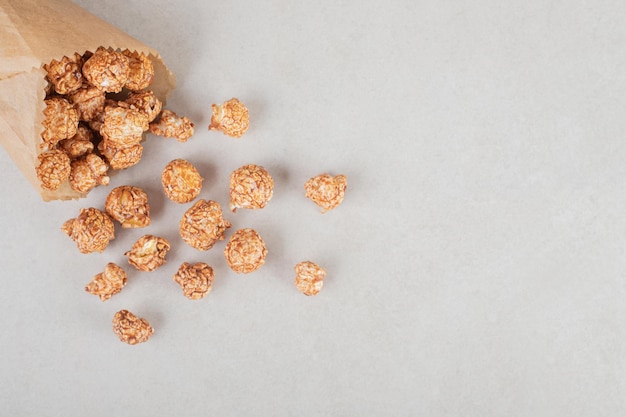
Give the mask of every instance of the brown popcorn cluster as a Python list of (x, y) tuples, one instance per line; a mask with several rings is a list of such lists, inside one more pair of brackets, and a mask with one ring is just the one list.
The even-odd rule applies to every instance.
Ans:
[(164, 238), (151, 235), (144, 235), (134, 243), (130, 251), (126, 252), (125, 254), (128, 258), (128, 262), (140, 271), (149, 272), (155, 270), (166, 263), (166, 255), (170, 248), (170, 244), (168, 240)]
[(209, 130), (218, 130), (231, 137), (240, 138), (247, 130), (249, 126), (249, 116), (247, 107), (236, 98), (232, 98), (221, 105), (213, 104), (212, 107), (212, 115), (211, 122), (209, 126)]
[(224, 235), (226, 230), (231, 227), (231, 223), (222, 217), (222, 210), (220, 204), (214, 201), (200, 199), (190, 208), (185, 212), (179, 224), (181, 238), (192, 247), (204, 251), (211, 249), (217, 241), (224, 239)]
[(181, 286), (184, 296), (190, 299), (195, 300), (203, 298), (211, 291), (212, 284), (214, 280), (214, 272), (212, 267), (205, 263), (200, 262), (193, 264), (191, 264), (184, 262), (172, 279)]
[(75, 242), (81, 253), (103, 252), (114, 237), (114, 226), (112, 221), (107, 214), (95, 208), (89, 208), (85, 209), (81, 209), (79, 216), (65, 222), (62, 227), (62, 231)]
[(318, 205), (322, 210), (322, 214), (337, 207), (343, 200), (345, 195), (345, 191), (347, 187), (347, 180), (345, 175), (332, 176), (328, 174), (321, 174), (308, 180), (305, 184), (306, 197), (310, 199)]
[(183, 159), (177, 159), (168, 163), (162, 172), (161, 181), (164, 191), (168, 198), (177, 203), (187, 203), (193, 201), (200, 193), (202, 186), (203, 179), (194, 165)]
[(269, 173), (264, 167), (258, 165), (250, 164), (241, 167), (232, 172), (230, 176), (230, 208), (234, 213), (238, 208), (255, 209), (260, 209), (265, 207), (272, 197), (273, 193), (274, 183), (273, 179)]
[(96, 275), (92, 280), (85, 288), (88, 293), (99, 296), (102, 302), (108, 300), (111, 296), (120, 292), (127, 282), (127, 275), (124, 269), (114, 263), (108, 263), (102, 273)]
[(224, 250), (224, 255), (228, 265), (234, 272), (246, 274), (255, 271), (265, 263), (265, 259), (268, 252), (264, 241), (254, 229), (247, 228), (238, 230), (231, 236)]
[(132, 186), (121, 186), (113, 189), (106, 198), (105, 205), (105, 209), (109, 216), (120, 223), (123, 228), (142, 228), (147, 226), (151, 223), (150, 212), (147, 195), (141, 188)]
[(41, 187), (50, 190), (55, 190), (59, 188), (61, 184), (69, 178), (71, 171), (71, 164), (69, 156), (63, 151), (54, 149), (38, 155), (39, 163), (36, 169), (36, 171), (38, 178), (41, 182)]
[(122, 342), (132, 345), (139, 343), (146, 342), (152, 335), (154, 331), (147, 320), (136, 316), (128, 310), (120, 310), (114, 315), (113, 322), (113, 330)]
[(318, 265), (309, 261), (305, 261), (297, 264), (294, 269), (296, 273), (295, 284), (299, 291), (308, 296), (317, 295), (321, 289), (326, 275), (326, 271)]
[(150, 132), (156, 135), (168, 138), (174, 138), (180, 142), (186, 142), (194, 133), (194, 124), (186, 117), (180, 117), (175, 113), (169, 110), (163, 110), (157, 120), (149, 125)]

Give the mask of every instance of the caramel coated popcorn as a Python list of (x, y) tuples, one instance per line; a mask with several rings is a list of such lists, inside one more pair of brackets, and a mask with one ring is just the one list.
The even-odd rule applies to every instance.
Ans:
[(167, 164), (162, 172), (161, 181), (164, 191), (168, 198), (177, 203), (185, 203), (193, 201), (200, 193), (202, 186), (203, 179), (193, 164), (183, 159), (175, 159)]
[(81, 209), (78, 217), (65, 222), (62, 227), (62, 231), (76, 243), (81, 253), (103, 252), (114, 237), (114, 224), (107, 214), (95, 208), (88, 208), (86, 209)]
[(180, 117), (175, 113), (164, 108), (156, 121), (150, 123), (149, 128), (150, 132), (156, 135), (168, 138), (174, 138), (180, 142), (186, 142), (194, 133), (194, 124), (186, 117)]
[(59, 143), (59, 148), (66, 152), (70, 159), (74, 160), (86, 155), (94, 150), (93, 137), (92, 131), (86, 126), (79, 124), (78, 127), (77, 132), (72, 138), (61, 140)]
[(109, 216), (120, 223), (123, 228), (142, 228), (147, 226), (151, 223), (150, 214), (150, 208), (148, 202), (148, 196), (141, 188), (132, 186), (120, 186), (112, 189), (105, 201), (105, 210)]
[(326, 273), (325, 269), (314, 263), (309, 261), (305, 261), (297, 264), (294, 269), (296, 273), (295, 284), (299, 291), (308, 296), (317, 295), (322, 288)]
[(229, 266), (234, 272), (247, 274), (256, 270), (264, 264), (266, 256), (268, 252), (266, 248), (265, 243), (256, 231), (249, 228), (238, 230), (231, 236), (224, 250), (224, 256)]
[(238, 208), (255, 209), (260, 209), (266, 206), (272, 197), (273, 193), (274, 183), (273, 179), (269, 173), (264, 167), (258, 165), (250, 164), (241, 167), (231, 173), (230, 178), (230, 208), (234, 213)]
[(322, 209), (322, 214), (337, 207), (343, 200), (345, 195), (345, 191), (347, 187), (347, 180), (345, 175), (332, 176), (328, 174), (321, 174), (308, 180), (304, 186), (307, 198), (311, 199), (314, 202)]
[(212, 107), (212, 115), (211, 122), (209, 126), (209, 130), (218, 130), (229, 136), (239, 138), (246, 132), (249, 126), (249, 117), (248, 110), (245, 105), (236, 98), (232, 98), (221, 105), (213, 104)]
[(114, 263), (108, 263), (102, 273), (96, 275), (92, 280), (85, 288), (88, 293), (99, 296), (101, 301), (106, 301), (114, 295), (120, 292), (127, 282), (127, 275), (124, 269)]
[(70, 93), (68, 97), (71, 103), (73, 103), (79, 114), (79, 119), (82, 121), (90, 121), (96, 118), (101, 113), (104, 111), (105, 96), (105, 92), (93, 86), (85, 85), (74, 92)]
[(108, 166), (98, 155), (91, 153), (82, 158), (71, 162), (71, 170), (69, 178), (71, 188), (79, 192), (88, 192), (98, 185), (108, 185), (110, 180), (107, 174), (108, 170)]
[(119, 93), (127, 82), (130, 70), (130, 65), (129, 58), (122, 53), (103, 48), (98, 48), (94, 54), (83, 64), (82, 71), (85, 78), (91, 85), (105, 92)]
[(44, 128), (42, 135), (44, 142), (43, 147), (51, 150), (60, 140), (69, 138), (75, 135), (77, 131), (79, 119), (77, 110), (64, 98), (56, 97), (45, 100), (46, 107), (43, 112), (44, 118), (42, 124)]
[(180, 236), (185, 242), (196, 249), (205, 251), (210, 249), (219, 240), (223, 240), (225, 231), (231, 227), (231, 223), (222, 217), (222, 210), (218, 202), (200, 199), (190, 208), (184, 214), (179, 224), (180, 228)]
[(117, 146), (111, 143), (107, 140), (103, 139), (98, 145), (98, 149), (108, 162), (111, 169), (118, 170), (125, 169), (135, 165), (140, 161), (143, 153), (143, 147), (141, 144), (137, 144), (129, 146)]
[(139, 92), (131, 92), (125, 102), (133, 109), (141, 111), (148, 117), (148, 122), (152, 122), (161, 112), (162, 104), (152, 91), (141, 91)]
[(57, 190), (63, 182), (64, 182), (69, 178), (71, 170), (70, 159), (65, 152), (56, 149), (44, 152), (38, 156), (39, 164), (36, 168), (36, 173), (38, 178), (41, 182), (41, 187), (48, 190)]
[(72, 58), (65, 56), (59, 61), (53, 60), (48, 64), (43, 66), (43, 68), (46, 72), (47, 79), (53, 84), (55, 91), (59, 94), (69, 94), (81, 87), (83, 80), (83, 75), (81, 71), (82, 62), (82, 58), (79, 54), (75, 54)]
[(212, 267), (205, 263), (199, 262), (200, 263), (191, 264), (184, 262), (172, 279), (181, 286), (184, 296), (190, 299), (195, 300), (203, 298), (211, 291), (212, 284), (214, 280), (214, 272)]
[(115, 315), (113, 319), (113, 330), (122, 342), (132, 345), (139, 343), (145, 342), (153, 335), (154, 331), (147, 320), (136, 316), (128, 310), (120, 310)]
[(109, 141), (114, 146), (120, 148), (127, 147), (138, 144), (143, 138), (143, 132), (148, 129), (148, 116), (143, 112), (138, 110), (125, 107), (126, 103), (120, 102), (115, 105), (111, 105), (105, 106), (103, 120), (100, 132), (105, 140)]
[(131, 250), (125, 253), (128, 259), (129, 263), (139, 270), (147, 272), (154, 271), (159, 267), (166, 263), (166, 255), (170, 248), (170, 244), (168, 240), (164, 238), (151, 235), (144, 235), (132, 246)]
[(152, 62), (148, 56), (141, 52), (134, 51), (132, 52), (127, 49), (121, 52), (129, 59), (129, 67), (128, 76), (125, 85), (129, 90), (136, 91), (142, 90), (148, 87), (152, 82), (154, 78), (154, 70)]

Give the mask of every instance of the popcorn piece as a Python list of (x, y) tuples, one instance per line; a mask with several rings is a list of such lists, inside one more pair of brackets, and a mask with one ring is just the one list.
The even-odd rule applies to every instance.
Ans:
[(154, 271), (159, 267), (166, 263), (166, 255), (170, 248), (169, 242), (164, 238), (151, 235), (144, 235), (132, 246), (131, 250), (125, 253), (128, 258), (129, 263), (139, 270), (147, 272)]
[(347, 180), (345, 175), (338, 175), (334, 177), (328, 174), (321, 174), (308, 180), (304, 186), (306, 193), (306, 197), (310, 199), (318, 205), (322, 210), (322, 214), (337, 207), (343, 200), (345, 195), (345, 191), (347, 187)]
[(222, 217), (222, 211), (219, 203), (210, 200), (208, 201), (200, 199), (190, 208), (184, 214), (180, 222), (180, 234), (182, 239), (188, 244), (196, 249), (205, 251), (210, 249), (219, 240), (223, 240), (226, 229), (231, 228), (231, 223)]
[(91, 85), (105, 92), (110, 92), (117, 93), (121, 91), (128, 79), (130, 68), (129, 58), (120, 52), (104, 49), (106, 48), (98, 48), (94, 54), (83, 64), (82, 71), (85, 78)]
[(87, 127), (79, 124), (77, 132), (72, 138), (61, 140), (59, 143), (60, 148), (67, 153), (70, 159), (74, 160), (86, 155), (94, 150), (94, 146), (92, 142), (93, 138), (93, 132)]
[(71, 172), (69, 178), (71, 188), (76, 191), (86, 193), (98, 185), (108, 185), (110, 180), (107, 175), (108, 169), (108, 165), (98, 156), (92, 153), (91, 153), (82, 158), (71, 162)]
[(43, 68), (46, 71), (48, 80), (53, 84), (56, 92), (63, 95), (71, 93), (81, 87), (83, 80), (83, 76), (81, 72), (82, 58), (79, 54), (74, 54), (73, 59), (65, 56), (59, 61), (53, 60), (48, 65), (44, 65)]
[(89, 85), (85, 85), (68, 96), (71, 103), (73, 103), (79, 114), (79, 119), (83, 121), (90, 121), (96, 118), (101, 113), (104, 111), (105, 93), (97, 88)]
[(168, 138), (174, 138), (180, 142), (186, 142), (194, 133), (194, 124), (186, 117), (180, 117), (175, 113), (169, 110), (165, 109), (161, 113), (158, 119), (150, 124), (149, 128), (151, 133)]
[(143, 138), (143, 132), (148, 129), (148, 116), (144, 113), (138, 110), (127, 108), (128, 104), (120, 102), (115, 105), (105, 105), (104, 115), (102, 124), (100, 131), (104, 139), (108, 141), (116, 147), (129, 147), (140, 143)]
[(141, 159), (143, 151), (143, 147), (141, 144), (137, 144), (126, 147), (119, 147), (111, 143), (110, 141), (103, 139), (98, 145), (98, 149), (102, 155), (106, 158), (109, 164), (110, 168), (116, 170), (125, 169), (137, 164)]
[(213, 104), (212, 107), (212, 115), (211, 122), (209, 126), (209, 130), (218, 130), (229, 136), (239, 138), (246, 132), (249, 126), (249, 119), (248, 110), (245, 105), (236, 98), (232, 98), (221, 105)]
[(112, 189), (105, 201), (105, 210), (110, 217), (119, 222), (123, 228), (142, 228), (147, 226), (151, 223), (150, 214), (150, 208), (148, 202), (148, 196), (141, 188), (132, 186), (120, 186)]
[(114, 224), (107, 214), (95, 208), (89, 208), (81, 210), (78, 217), (65, 222), (62, 227), (62, 231), (75, 242), (81, 253), (103, 252), (109, 243), (110, 240), (114, 239)]
[(41, 187), (48, 190), (57, 190), (63, 182), (64, 182), (69, 178), (71, 170), (70, 159), (66, 153), (60, 150), (51, 150), (38, 155), (39, 164), (36, 168), (36, 172), (37, 176), (41, 182)]
[(136, 316), (128, 310), (120, 310), (115, 315), (113, 319), (113, 330), (122, 342), (132, 345), (139, 343), (145, 342), (153, 335), (154, 331), (147, 320)]
[(102, 273), (96, 275), (89, 284), (85, 287), (85, 291), (94, 295), (98, 295), (101, 301), (106, 301), (114, 295), (120, 292), (127, 282), (127, 275), (124, 269), (114, 263), (108, 263)]
[(149, 57), (142, 53), (135, 51), (132, 52), (127, 49), (121, 52), (129, 59), (129, 68), (128, 77), (126, 81), (125, 87), (133, 91), (138, 91), (148, 87), (152, 82), (154, 78), (154, 70), (152, 62)]
[(273, 193), (274, 182), (268, 171), (261, 166), (250, 164), (241, 167), (231, 173), (230, 180), (230, 208), (234, 213), (237, 208), (258, 209), (265, 207), (272, 197)]
[(194, 165), (183, 159), (175, 159), (166, 165), (162, 172), (161, 181), (165, 194), (173, 201), (179, 203), (185, 203), (193, 201), (200, 193), (202, 186), (203, 179)]
[(196, 300), (203, 298), (211, 291), (212, 284), (214, 280), (214, 272), (212, 267), (205, 263), (200, 262), (193, 265), (185, 262), (180, 267), (176, 274), (174, 275), (173, 280), (181, 286), (184, 295), (189, 299)]
[(78, 121), (78, 111), (64, 98), (57, 97), (45, 100), (46, 107), (43, 112), (45, 117), (42, 123), (44, 129), (42, 136), (44, 141), (43, 148), (52, 149), (60, 140), (72, 137), (77, 133)]
[(162, 108), (162, 104), (152, 91), (142, 91), (140, 92), (131, 92), (125, 102), (133, 109), (141, 111), (146, 114), (148, 118), (148, 122), (152, 122), (159, 114)]
[(299, 291), (308, 296), (317, 295), (321, 289), (326, 275), (326, 271), (318, 265), (309, 261), (305, 261), (297, 264), (294, 269), (296, 273), (295, 284)]
[(256, 270), (263, 265), (268, 251), (263, 240), (255, 230), (249, 228), (236, 231), (230, 238), (224, 250), (224, 256), (229, 266), (234, 272), (247, 274)]

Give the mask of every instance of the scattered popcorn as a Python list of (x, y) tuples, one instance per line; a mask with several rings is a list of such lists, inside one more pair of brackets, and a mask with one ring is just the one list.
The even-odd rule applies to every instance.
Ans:
[(74, 54), (73, 59), (65, 56), (60, 61), (52, 60), (49, 65), (44, 65), (43, 68), (46, 71), (48, 80), (53, 84), (55, 91), (59, 94), (69, 94), (81, 87), (83, 80), (83, 76), (81, 72), (82, 58), (79, 54)]
[(175, 159), (167, 164), (162, 172), (161, 181), (164, 191), (168, 198), (177, 203), (187, 203), (193, 201), (200, 193), (202, 186), (203, 179), (193, 164), (183, 159)]
[(52, 149), (60, 140), (70, 138), (76, 134), (79, 120), (78, 115), (78, 111), (64, 98), (55, 97), (45, 100), (46, 107), (44, 110), (44, 119), (42, 123), (44, 129), (42, 136), (44, 141), (43, 148)]
[(108, 162), (111, 169), (118, 170), (125, 169), (135, 165), (140, 161), (143, 153), (143, 147), (141, 144), (137, 144), (126, 147), (118, 147), (103, 139), (98, 145), (98, 149), (103, 157), (104, 156)]
[(114, 239), (114, 224), (107, 214), (95, 208), (89, 208), (81, 210), (78, 217), (65, 222), (62, 227), (62, 231), (75, 242), (81, 253), (103, 252), (108, 245), (110, 240)]
[(335, 208), (343, 201), (347, 184), (347, 180), (345, 175), (338, 175), (334, 177), (328, 174), (321, 174), (308, 180), (304, 186), (306, 193), (306, 197), (310, 199), (318, 205), (322, 209), (322, 213), (324, 213)]
[(82, 71), (85, 78), (91, 85), (105, 92), (119, 93), (127, 82), (130, 70), (129, 58), (120, 52), (113, 51), (103, 48), (98, 48), (94, 54), (83, 64)]
[(211, 122), (209, 126), (209, 130), (218, 130), (229, 136), (239, 138), (246, 132), (249, 126), (249, 119), (248, 110), (245, 105), (236, 98), (232, 98), (221, 105), (213, 104), (212, 107), (212, 115)]
[(140, 143), (143, 138), (143, 132), (148, 129), (148, 117), (144, 112), (130, 108), (126, 108), (127, 104), (123, 102), (119, 102), (115, 105), (105, 105), (103, 121), (100, 131), (104, 139), (108, 141), (115, 147), (128, 147)]
[(161, 113), (157, 120), (149, 124), (149, 128), (150, 132), (156, 135), (168, 138), (174, 138), (180, 142), (186, 142), (194, 133), (194, 124), (186, 117), (180, 117), (175, 113), (169, 110), (165, 109)]
[(181, 286), (184, 295), (189, 299), (196, 300), (203, 298), (210, 292), (214, 278), (214, 272), (212, 267), (205, 263), (200, 262), (195, 264), (191, 264), (184, 262), (172, 279)]
[(112, 189), (105, 201), (105, 210), (109, 216), (120, 223), (123, 228), (142, 228), (147, 226), (151, 223), (150, 214), (150, 208), (148, 202), (148, 196), (141, 188), (132, 186), (120, 186)]
[(231, 173), (230, 178), (230, 208), (234, 213), (238, 208), (255, 209), (260, 209), (265, 207), (272, 197), (273, 193), (274, 182), (271, 176), (267, 170), (261, 166), (250, 164), (241, 167)]
[(132, 345), (139, 343), (145, 342), (153, 335), (154, 331), (147, 320), (136, 316), (128, 310), (120, 310), (115, 315), (113, 319), (113, 330), (122, 342)]
[(161, 101), (158, 99), (152, 91), (142, 91), (138, 92), (131, 92), (125, 102), (129, 105), (131, 109), (138, 110), (146, 114), (149, 123), (153, 121), (161, 113), (162, 105)]
[(326, 275), (326, 271), (318, 265), (309, 261), (305, 261), (297, 264), (294, 269), (296, 273), (295, 284), (299, 291), (308, 296), (317, 295), (321, 289)]
[(59, 145), (60, 149), (66, 152), (70, 159), (74, 160), (86, 155), (94, 150), (93, 137), (92, 131), (87, 127), (79, 123), (77, 133), (72, 138), (60, 140)]
[(60, 150), (50, 150), (38, 155), (39, 164), (36, 168), (36, 173), (38, 178), (41, 182), (41, 187), (48, 190), (57, 190), (63, 182), (64, 182), (69, 178), (71, 170), (70, 159), (66, 153)]
[(185, 242), (196, 249), (205, 251), (210, 249), (219, 240), (223, 240), (225, 231), (231, 227), (231, 223), (222, 217), (222, 210), (219, 203), (210, 200), (208, 201), (200, 199), (190, 208), (185, 212), (180, 222), (180, 236)]
[(71, 170), (69, 178), (71, 188), (79, 192), (88, 192), (98, 185), (108, 185), (110, 180), (107, 174), (109, 166), (98, 156), (95, 154), (91, 153), (82, 158), (71, 162)]
[(114, 295), (120, 292), (127, 282), (127, 275), (124, 269), (114, 263), (108, 263), (102, 273), (96, 275), (92, 280), (84, 289), (89, 293), (100, 297), (101, 301), (106, 301)]
[(135, 242), (130, 251), (127, 252), (123, 255), (127, 256), (129, 263), (139, 270), (146, 272), (154, 271), (159, 267), (166, 263), (166, 255), (170, 248), (170, 244), (167, 239), (151, 235), (145, 235)]
[(268, 251), (263, 240), (255, 230), (249, 228), (238, 230), (231, 236), (224, 250), (224, 256), (230, 268), (237, 273), (249, 273), (255, 271), (263, 265)]
[(145, 89), (151, 84), (154, 78), (154, 70), (152, 62), (149, 57), (142, 53), (135, 51), (132, 52), (127, 49), (121, 52), (129, 59), (129, 68), (128, 77), (125, 84), (125, 87), (133, 91), (137, 91)]
[(104, 111), (105, 93), (97, 88), (89, 85), (85, 85), (73, 92), (68, 96), (70, 102), (73, 103), (79, 114), (79, 120), (88, 122), (96, 118), (101, 113)]

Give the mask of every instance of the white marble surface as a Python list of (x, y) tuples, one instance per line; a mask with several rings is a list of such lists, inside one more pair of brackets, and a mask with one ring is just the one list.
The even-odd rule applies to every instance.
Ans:
[[(144, 187), (150, 195), (155, 222), (148, 230), (121, 230), (104, 254), (82, 255), (58, 228), (84, 205), (101, 206), (108, 190), (100, 187), (84, 201), (42, 203), (4, 152), (0, 151), (0, 255), (2, 280), (0, 326), (0, 407), (4, 416), (76, 416), (618, 416), (626, 414), (626, 55), (626, 4), (620, 1), (389, 1), (323, 0), (311, 2), (81, 0), (77, 3), (159, 50), (179, 81), (168, 107), (193, 118), (198, 133), (186, 144), (150, 136), (142, 165), (114, 177), (110, 187), (130, 183)], [(265, 165), (276, 178), (276, 195), (265, 210), (227, 215), (235, 227), (255, 227), (266, 240), (270, 251), (266, 265), (255, 274), (240, 277), (228, 270), (221, 255), (224, 241), (205, 254), (185, 246), (176, 233), (184, 209), (163, 197), (158, 177), (163, 165), (179, 156), (196, 163), (207, 180), (201, 196), (226, 204), (229, 171), (248, 162)], [(123, 254), (138, 237), (147, 232), (170, 238), (174, 246), (163, 269), (148, 274), (130, 270), (128, 287), (105, 303), (83, 292), (83, 286), (111, 260), (126, 266)], [(323, 216), (302, 194), (305, 179), (324, 171), (347, 174), (350, 186), (343, 206)], [(211, 104), (236, 96), (249, 105), (253, 126), (239, 142), (208, 130)], [(170, 278), (183, 261), (206, 261), (215, 267), (217, 276), (212, 293), (205, 300), (190, 302)], [(124, 307), (149, 320), (157, 330), (150, 342), (132, 347), (120, 343), (111, 330), (111, 317)], [(305, 259), (315, 260), (329, 270), (321, 295), (307, 299), (293, 287), (293, 264)]]

